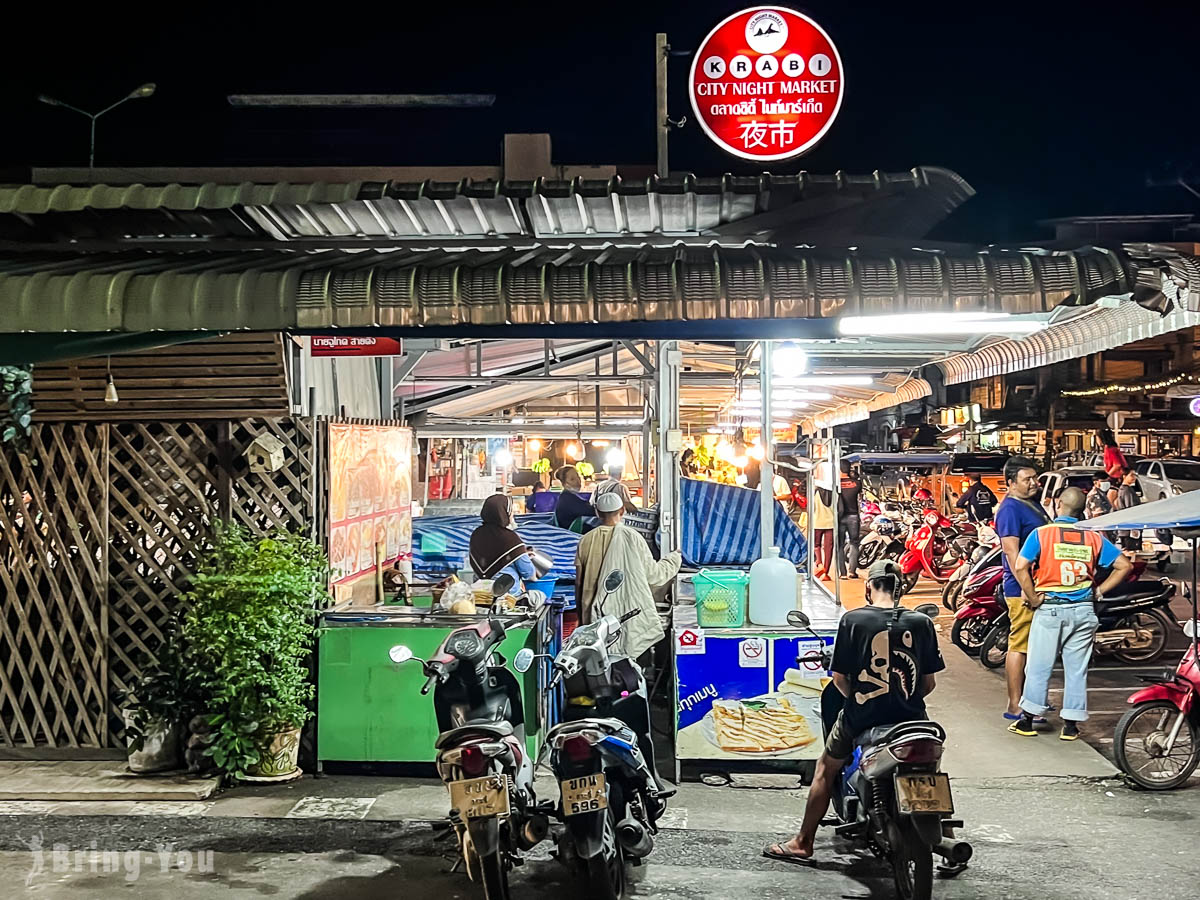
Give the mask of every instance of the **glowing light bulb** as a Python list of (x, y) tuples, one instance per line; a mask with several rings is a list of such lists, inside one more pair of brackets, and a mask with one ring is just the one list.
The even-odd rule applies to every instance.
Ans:
[(532, 453), (539, 453), (543, 447), (542, 442), (538, 439), (534, 438), (527, 441), (526, 444), (526, 449)]
[(624, 451), (618, 447), (614, 447), (607, 451), (605, 458), (606, 466), (613, 468), (623, 468), (626, 462), (626, 457)]

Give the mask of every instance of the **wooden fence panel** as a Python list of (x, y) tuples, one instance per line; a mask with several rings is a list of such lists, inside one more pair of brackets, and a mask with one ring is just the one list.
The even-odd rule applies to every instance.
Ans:
[[(0, 747), (123, 747), (122, 702), (156, 651), (219, 518), (230, 518), (260, 532), (279, 526), (310, 532), (314, 522), (313, 421), (284, 418), (193, 422), (47, 423), (36, 426), (29, 460), (6, 449), (0, 456), (0, 661)], [(251, 441), (266, 432), (284, 441), (288, 463), (279, 473), (250, 473), (243, 457)]]

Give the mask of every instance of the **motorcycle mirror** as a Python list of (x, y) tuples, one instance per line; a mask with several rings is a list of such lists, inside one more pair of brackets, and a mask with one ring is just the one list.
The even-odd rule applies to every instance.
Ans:
[(492, 592), (493, 596), (498, 598), (503, 596), (511, 591), (515, 585), (515, 580), (512, 575), (506, 573), (502, 573), (493, 580), (492, 587)]
[(529, 648), (521, 648), (515, 655), (513, 661), (513, 668), (519, 673), (525, 673), (531, 668), (535, 657), (534, 651)]
[(940, 609), (936, 604), (930, 603), (926, 603), (915, 607), (914, 611), (926, 616), (932, 619), (936, 619), (940, 613)]
[(397, 645), (390, 648), (389, 653), (389, 657), (392, 662), (399, 664), (406, 662), (414, 658), (414, 654), (409, 647), (402, 645)]
[(612, 593), (618, 590), (622, 585), (625, 577), (623, 571), (618, 569), (610, 572), (607, 576), (604, 582), (604, 588), (607, 593)]
[(811, 623), (810, 619), (806, 614), (799, 610), (792, 610), (787, 613), (787, 623), (793, 627), (804, 628), (810, 627)]

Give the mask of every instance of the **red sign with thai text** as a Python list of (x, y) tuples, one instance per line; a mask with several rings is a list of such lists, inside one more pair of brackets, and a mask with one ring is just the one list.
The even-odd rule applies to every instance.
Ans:
[(694, 57), (689, 78), (689, 93), (695, 114), (708, 136), (727, 152), (746, 159), (772, 161), (798, 157), (816, 144), (827, 133), (838, 113), (845, 90), (841, 57), (829, 36), (815, 21), (800, 13), (783, 7), (756, 7), (730, 15), (708, 34)]
[(402, 355), (402, 340), (385, 337), (324, 336), (312, 336), (311, 341), (311, 356), (316, 357), (365, 357)]

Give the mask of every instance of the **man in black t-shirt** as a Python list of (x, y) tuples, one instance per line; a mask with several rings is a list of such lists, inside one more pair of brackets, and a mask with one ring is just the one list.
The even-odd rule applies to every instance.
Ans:
[(883, 559), (872, 565), (867, 576), (867, 606), (846, 613), (841, 619), (834, 646), (831, 684), (845, 697), (845, 705), (829, 733), (809, 793), (800, 833), (787, 842), (764, 847), (764, 854), (770, 858), (792, 861), (811, 859), (816, 830), (827, 811), (837, 777), (854, 750), (856, 736), (873, 727), (927, 718), (924, 699), (935, 687), (935, 673), (945, 668), (932, 622), (927, 616), (897, 606), (901, 573), (895, 562)]
[(857, 579), (860, 539), (860, 510), (861, 482), (847, 461), (842, 460), (840, 465), (841, 471), (837, 511), (839, 519), (839, 532), (842, 540), (847, 545), (845, 553), (839, 552), (836, 555), (839, 577)]
[(997, 502), (995, 495), (982, 481), (982, 476), (976, 472), (969, 476), (971, 483), (958, 499), (955, 506), (960, 509), (966, 509), (973, 520), (977, 522), (987, 522), (993, 519), (995, 506)]

